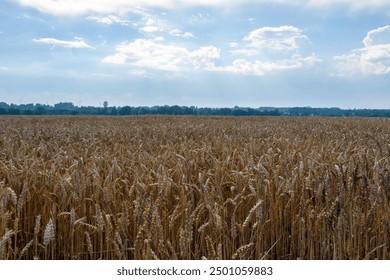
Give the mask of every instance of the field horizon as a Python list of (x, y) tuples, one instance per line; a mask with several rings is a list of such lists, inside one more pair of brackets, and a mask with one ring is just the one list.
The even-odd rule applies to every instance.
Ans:
[(147, 106), (133, 105), (131, 106), (124, 104), (120, 106), (110, 106), (108, 102), (104, 101), (100, 106), (82, 105), (75, 105), (71, 102), (60, 102), (52, 105), (39, 103), (19, 104), (0, 102), (0, 115), (109, 115), (113, 116), (138, 115), (178, 115), (201, 116), (320, 116), (343, 117), (390, 117), (390, 109), (368, 108), (357, 108), (351, 109), (335, 107), (317, 107), (305, 106), (291, 107), (287, 106), (283, 107), (267, 106), (254, 107), (254, 106), (215, 107), (188, 105), (163, 105)]

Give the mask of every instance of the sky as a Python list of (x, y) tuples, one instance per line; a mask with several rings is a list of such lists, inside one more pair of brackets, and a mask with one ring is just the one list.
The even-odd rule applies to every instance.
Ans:
[(101, 106), (105, 100), (111, 106), (137, 106), (176, 105), (206, 107), (259, 107), (263, 106), (286, 107), (298, 106), (390, 109), (390, 0), (298, 0), (292, 1), (280, 0), (83, 0), (0, 0), (0, 101), (18, 104), (35, 103), (48, 104), (71, 102), (79, 106)]

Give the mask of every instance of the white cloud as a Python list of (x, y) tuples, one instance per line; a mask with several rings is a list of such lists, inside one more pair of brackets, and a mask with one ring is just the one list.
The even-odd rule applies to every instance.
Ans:
[(58, 15), (84, 15), (89, 13), (96, 14), (113, 14), (122, 15), (130, 12), (139, 7), (151, 7), (173, 9), (180, 7), (203, 6), (228, 6), (240, 4), (246, 2), (251, 2), (248, 0), (232, 0), (228, 1), (220, 0), (130, 0), (82, 0), (84, 1), (76, 0), (17, 0), (20, 4), (40, 10), (42, 12)]
[(312, 55), (307, 57), (303, 57), (299, 55), (295, 55), (288, 59), (279, 60), (273, 61), (264, 61), (258, 60), (252, 61), (245, 59), (236, 59), (231, 65), (224, 67), (217, 67), (215, 70), (237, 73), (262, 76), (269, 74), (277, 73), (283, 71), (299, 69), (306, 67), (311, 67), (322, 60), (315, 55)]
[(337, 63), (336, 73), (332, 74), (339, 76), (349, 76), (360, 73), (365, 74), (372, 74), (381, 75), (390, 73), (390, 26), (385, 26), (369, 31), (363, 41), (363, 48), (353, 50), (351, 53), (333, 57)]
[[(239, 57), (231, 65), (223, 67), (218, 67), (218, 70), (239, 73), (255, 75), (264, 75), (277, 72), (302, 68), (307, 67), (311, 67), (322, 60), (314, 54), (304, 56), (300, 54), (302, 47), (311, 41), (304, 35), (302, 30), (293, 26), (280, 26), (278, 27), (264, 27), (251, 31), (248, 35), (244, 37), (241, 43), (233, 42), (229, 44), (230, 48), (229, 52), (235, 56)], [(243, 55), (247, 58), (242, 58)]]
[(116, 53), (116, 54), (106, 57), (103, 60), (104, 63), (115, 64), (125, 64), (128, 58), (128, 56), (122, 53)]
[(308, 38), (302, 34), (302, 30), (296, 27), (290, 26), (282, 26), (278, 27), (265, 27), (254, 30), (247, 35), (244, 39), (244, 41), (249, 42), (248, 46), (259, 51), (264, 50), (268, 50), (282, 52), (288, 52), (293, 51), (298, 49), (303, 41), (308, 42)]
[(67, 48), (92, 48), (91, 46), (86, 43), (85, 42), (82, 38), (75, 37), (76, 40), (74, 41), (68, 41), (60, 40), (53, 38), (47, 38), (33, 39), (34, 42), (49, 44), (55, 46), (59, 46)]
[(114, 15), (109, 15), (107, 16), (91, 16), (87, 17), (88, 20), (92, 20), (102, 24), (112, 25), (113, 24), (117, 24), (121, 25), (126, 26), (130, 24), (130, 21), (122, 19)]
[[(336, 5), (345, 5), (351, 8), (357, 10), (370, 8), (368, 9), (374, 9), (386, 7), (390, 7), (390, 2), (387, 0), (370, 0), (372, 1), (366, 0), (317, 0), (305, 1), (301, 0), (300, 2), (304, 2), (303, 3), (307, 2), (309, 6), (318, 7), (328, 7)], [(281, 2), (289, 2), (285, 0), (284, 0)]]
[(224, 66), (216, 65), (222, 51), (214, 46), (202, 47), (193, 51), (188, 50), (187, 48), (174, 45), (166, 44), (161, 41), (148, 39), (138, 39), (129, 43), (124, 43), (118, 46), (115, 54), (104, 58), (103, 62), (115, 64), (128, 64), (135, 67), (143, 74), (145, 69), (179, 72), (180, 71), (189, 71), (194, 69), (208, 71), (230, 72), (248, 75), (264, 75), (284, 71), (304, 68), (305, 67), (310, 67), (321, 61), (316, 55), (312, 55), (305, 57), (295, 54), (288, 58), (273, 61), (249, 60), (240, 58), (233, 61), (231, 65)]
[(147, 78), (151, 78), (155, 77), (155, 75), (151, 73), (150, 73), (144, 69), (136, 69), (129, 71), (128, 74), (134, 76), (141, 76)]
[(390, 42), (390, 26), (386, 24), (386, 26), (375, 29), (368, 32), (366, 37), (363, 39), (363, 43), (367, 48), (371, 46), (383, 44), (389, 44)]
[(0, 72), (4, 72), (9, 70), (9, 68), (8, 67), (0, 66)]
[[(221, 65), (216, 64), (220, 58), (221, 54), (221, 50), (214, 46), (201, 47), (197, 50), (191, 51), (184, 47), (172, 44), (165, 43), (164, 38), (160, 37), (153, 39), (140, 39), (127, 43), (123, 43), (117, 47), (115, 54), (104, 58), (103, 62), (115, 64), (128, 64), (136, 67), (140, 69), (144, 68), (149, 69), (171, 71), (183, 71), (196, 69), (199, 70), (229, 72), (254, 75), (264, 75), (277, 72), (311, 67), (321, 61), (315, 54), (305, 56), (300, 53), (302, 42), (310, 42), (300, 29), (292, 26), (281, 26), (279, 27), (264, 27), (253, 31), (243, 38), (241, 43), (233, 42), (229, 44), (231, 49), (230, 53), (237, 57), (231, 64)], [(171, 29), (170, 35), (175, 36), (184, 36), (184, 33), (178, 29)], [(277, 53), (268, 57), (263, 55), (264, 50)], [(149, 24), (155, 24), (151, 20)]]
[(367, 10), (367, 9), (372, 11), (374, 10), (378, 11), (378, 10), (382, 11), (390, 8), (390, 1), (386, 0), (326, 0), (293, 0), (295, 1), (287, 0), (264, 0), (264, 2), (277, 2), (281, 4), (294, 5), (301, 6), (309, 8), (318, 9), (323, 9), (325, 8), (332, 9), (346, 8), (352, 11)]
[[(151, 7), (171, 9), (175, 9), (179, 7), (206, 6), (223, 7), (230, 7), (238, 5), (242, 5), (248, 3), (253, 3), (253, 1), (247, 0), (163, 0), (82, 0), (84, 1), (76, 0), (16, 0), (22, 5), (35, 8), (42, 12), (58, 15), (74, 15), (97, 14), (113, 14), (122, 15), (130, 12), (139, 7)], [(273, 2), (282, 3), (290, 5), (297, 5), (313, 7), (317, 8), (330, 7), (337, 5), (344, 5), (353, 9), (375, 9), (390, 8), (390, 1), (386, 0), (374, 0), (370, 1), (364, 0), (309, 0), (311, 1), (301, 0), (292, 1), (284, 0), (263, 0), (258, 2)]]
[(219, 58), (220, 58), (220, 49), (217, 48), (213, 46), (210, 46), (206, 47), (202, 47), (199, 49), (195, 51), (189, 53), (189, 56), (190, 60), (195, 67), (199, 69), (211, 70), (215, 69), (215, 63), (214, 61)]
[(195, 37), (192, 33), (188, 32), (184, 32), (184, 33), (180, 30), (176, 28), (172, 29), (169, 33), (170, 35), (178, 37), (187, 38), (195, 38)]
[(182, 36), (184, 38), (195, 38), (195, 36), (193, 34), (189, 32), (185, 32)]
[(81, 1), (77, 0), (18, 0), (19, 3), (25, 6), (30, 7), (37, 9), (42, 12), (57, 15), (68, 15), (75, 16), (73, 15), (96, 14), (121, 14), (121, 11), (128, 12), (136, 6), (129, 4), (134, 1), (112, 0), (113, 1), (98, 0), (85, 0)]
[(172, 29), (169, 33), (174, 36), (180, 36), (181, 35), (181, 31), (178, 29)]
[(162, 32), (163, 30), (162, 28), (155, 26), (143, 26), (145, 27), (141, 27), (140, 30), (141, 31), (149, 33), (152, 33), (160, 31)]
[(150, 18), (147, 18), (145, 24), (149, 26), (154, 25), (156, 22), (156, 20), (152, 18), (148, 17)]
[(143, 23), (138, 24), (144, 26), (139, 28), (139, 30), (143, 32), (149, 33), (160, 32), (164, 31), (165, 27), (165, 23), (155, 16), (151, 15), (152, 14), (147, 14), (143, 19)]
[(229, 44), (231, 49), (229, 52), (234, 55), (239, 56), (244, 56), (249, 57), (258, 55), (264, 57), (281, 57), (285, 58), (290, 56), (299, 52), (303, 46), (307, 45), (311, 42), (306, 35), (304, 35), (302, 30), (293, 26), (280, 26), (278, 27), (264, 27), (251, 31), (248, 35), (243, 38), (241, 43), (233, 42)]
[(163, 20), (158, 16), (149, 11), (149, 10), (137, 8), (137, 9), (134, 13), (141, 16), (141, 17), (137, 22), (133, 23), (133, 27), (137, 29), (140, 32), (149, 34), (159, 32), (164, 32), (169, 29), (170, 29), (168, 26), (167, 21)]
[(172, 36), (184, 38), (188, 39), (189, 38), (196, 38), (193, 34), (189, 32), (184, 32), (177, 28), (172, 26), (165, 18), (152, 13), (146, 10), (141, 10), (141, 11), (136, 12), (143, 16), (138, 22), (134, 24), (134, 27), (142, 33), (149, 33), (163, 32), (171, 35)]
[(161, 40), (142, 39), (138, 39), (132, 42), (120, 44), (116, 49), (117, 53), (111, 56), (104, 58), (103, 63), (129, 64), (141, 68), (146, 68), (158, 70), (175, 71), (185, 70), (194, 68), (201, 69), (208, 69), (213, 67), (213, 61), (219, 57), (219, 51), (217, 48), (210, 46), (201, 48), (192, 52), (183, 47), (168, 44), (164, 44)]

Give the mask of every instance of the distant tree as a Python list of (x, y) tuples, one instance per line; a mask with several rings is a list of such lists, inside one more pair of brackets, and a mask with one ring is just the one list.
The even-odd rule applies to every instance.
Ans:
[(109, 102), (105, 101), (103, 103), (103, 112), (104, 114), (108, 114), (108, 103)]
[(178, 105), (175, 105), (170, 107), (170, 112), (168, 112), (172, 115), (180, 115), (182, 114), (182, 110), (181, 109)]
[(18, 108), (9, 108), (8, 110), (8, 114), (11, 115), (20, 115), (21, 113), (20, 109)]
[(0, 102), (0, 108), (7, 108), (10, 106), (8, 104), (4, 102)]
[[(232, 115), (233, 111), (232, 113), (232, 109), (228, 108), (218, 108), (218, 109), (214, 111), (216, 111), (215, 114), (220, 115), (225, 115), (229, 116)], [(234, 109), (234, 112), (236, 112), (239, 110)], [(238, 113), (237, 114), (238, 116)]]
[(170, 106), (166, 105), (149, 107), (145, 106), (133, 107), (128, 106), (120, 107), (108, 107), (108, 102), (104, 101), (102, 106), (97, 107), (91, 106), (76, 106), (71, 102), (61, 102), (54, 105), (55, 106), (40, 104), (8, 104), (4, 102), (0, 102), (0, 115), (21, 115), (19, 114), (29, 115), (33, 114), (40, 115), (109, 115), (147, 115), (151, 114), (168, 115), (226, 115), (230, 116), (234, 115), (239, 116), (278, 116), (282, 115), (299, 116), (331, 116), (337, 117), (341, 116), (362, 117), (390, 117), (390, 109), (341, 109), (336, 107), (332, 108), (291, 107), (280, 108), (270, 107), (262, 107), (256, 108), (244, 107), (222, 108), (194, 107), (180, 106), (176, 105)]
[(72, 102), (61, 102), (59, 103), (58, 103), (54, 105), (54, 109), (59, 110), (73, 110), (75, 106), (74, 105)]
[(118, 111), (116, 107), (114, 106), (111, 111), (111, 115), (118, 115)]
[(119, 111), (119, 115), (131, 115), (132, 113), (132, 108), (129, 106), (123, 106), (125, 107), (121, 107)]
[(38, 115), (44, 115), (46, 112), (47, 111), (46, 108), (41, 105), (38, 105), (35, 110), (35, 114)]
[(144, 107), (137, 107), (137, 115), (146, 115), (151, 113), (151, 111), (149, 107), (148, 107), (142, 106)]

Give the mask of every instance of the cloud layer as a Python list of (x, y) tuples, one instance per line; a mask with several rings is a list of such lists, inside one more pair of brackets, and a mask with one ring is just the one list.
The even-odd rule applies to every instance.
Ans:
[(390, 26), (388, 25), (369, 31), (362, 42), (364, 46), (363, 48), (353, 50), (351, 53), (334, 57), (338, 65), (338, 71), (336, 75), (343, 76), (349, 76), (357, 74), (361, 74), (370, 75), (368, 74), (382, 75), (390, 73)]
[(233, 54), (252, 56), (267, 53), (271, 54), (276, 53), (286, 54), (298, 51), (305, 44), (310, 42), (307, 36), (304, 35), (302, 30), (293, 26), (280, 26), (278, 27), (263, 27), (252, 31), (246, 36), (243, 39), (241, 43), (233, 42), (230, 45), (233, 50), (229, 51)]
[(158, 37), (154, 39), (138, 39), (129, 43), (124, 43), (118, 46), (115, 54), (107, 57), (102, 60), (106, 63), (123, 64), (127, 64), (141, 68), (170, 71), (181, 71), (194, 68), (199, 69), (211, 69), (215, 66), (213, 60), (218, 59), (220, 50), (215, 47), (210, 46), (206, 47), (202, 47), (194, 51), (190, 51), (184, 47), (180, 47), (172, 44), (167, 44), (163, 42), (163, 38)]
[[(277, 72), (310, 67), (321, 61), (317, 56), (313, 54), (305, 56), (300, 53), (301, 43), (310, 41), (299, 28), (291, 26), (281, 26), (279, 27), (265, 27), (251, 31), (248, 35), (244, 37), (240, 43), (230, 43), (231, 48), (230, 52), (236, 57), (230, 64), (219, 64), (217, 63), (221, 56), (221, 49), (215, 46), (205, 46), (192, 51), (183, 46), (166, 43), (163, 37), (156, 37), (153, 39), (137, 39), (131, 42), (120, 44), (116, 49), (116, 53), (105, 58), (102, 62), (116, 64), (128, 64), (140, 68), (147, 68), (151, 70), (180, 71), (201, 70), (227, 72), (262, 76), (268, 74)], [(264, 50), (266, 50), (269, 56), (264, 56)]]
[(302, 30), (296, 27), (292, 26), (281, 26), (279, 27), (265, 27), (254, 30), (249, 35), (244, 38), (244, 41), (249, 42), (249, 46), (254, 49), (261, 50), (268, 50), (284, 52), (288, 52), (296, 50), (299, 48), (300, 42), (298, 41), (308, 41), (308, 38), (302, 34)]
[(74, 48), (78, 49), (83, 48), (92, 48), (91, 46), (86, 43), (85, 42), (82, 38), (75, 37), (76, 40), (72, 41), (59, 40), (54, 38), (46, 38), (34, 39), (33, 41), (38, 43), (42, 43), (49, 44), (53, 46), (58, 46), (68, 48)]
[[(42, 12), (58, 15), (67, 15), (104, 14), (113, 14), (122, 15), (132, 11), (138, 7), (143, 7), (160, 8), (173, 9), (196, 6), (233, 7), (231, 6), (240, 5), (253, 2), (249, 0), (232, 0), (228, 1), (222, 0), (130, 0), (85, 0), (81, 1), (77, 0), (16, 0), (22, 5), (37, 9)], [(387, 0), (377, 0), (373, 1), (359, 0), (313, 0), (309, 1), (299, 0), (295, 1), (279, 0), (274, 1), (268, 0), (257, 1), (260, 2), (267, 2), (280, 3), (292, 5), (299, 5), (309, 7), (330, 7), (336, 5), (345, 5), (353, 9), (367, 9), (390, 8), (390, 2)]]
[(125, 14), (139, 7), (147, 7), (173, 9), (182, 7), (199, 6), (221, 6), (241, 4), (247, 2), (251, 2), (248, 0), (231, 0), (229, 1), (217, 0), (143, 0), (82, 0), (84, 1), (77, 0), (16, 0), (22, 5), (35, 8), (42, 12), (58, 15), (74, 15), (97, 14)]
[(121, 25), (126, 26), (130, 24), (130, 22), (131, 21), (122, 19), (114, 15), (109, 15), (105, 16), (88, 16), (87, 19), (95, 21), (99, 23), (108, 25), (117, 24)]

